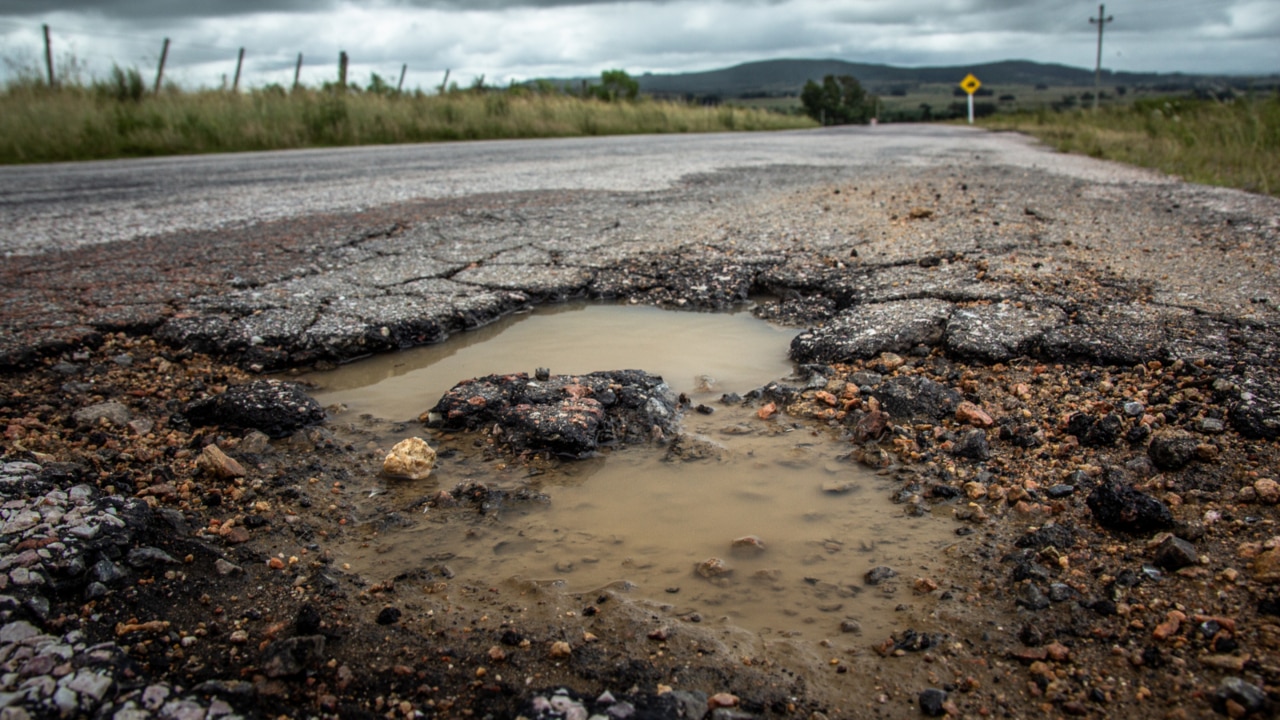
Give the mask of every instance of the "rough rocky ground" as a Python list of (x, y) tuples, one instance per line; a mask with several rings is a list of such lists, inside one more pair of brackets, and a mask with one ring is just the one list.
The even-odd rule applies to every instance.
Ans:
[[(2, 416), (0, 696), (4, 716), (261, 717), (588, 717), (1122, 716), (1268, 716), (1280, 695), (1280, 569), (1276, 278), (1280, 206), (1275, 200), (1153, 179), (1095, 180), (957, 155), (936, 166), (754, 168), (688, 177), (665, 191), (513, 193), (382, 206), (358, 212), (270, 221), (233, 230), (180, 232), (4, 261)], [(719, 310), (757, 297), (757, 314), (797, 327), (792, 353), (810, 382), (773, 388), (756, 400), (851, 444), (863, 462), (899, 478), (903, 512), (951, 511), (958, 533), (945, 574), (918, 576), (907, 566), (870, 577), (850, 566), (848, 586), (886, 581), (912, 608), (892, 638), (866, 638), (858, 652), (840, 654), (692, 622), (608, 588), (587, 597), (430, 566), (409, 578), (359, 578), (334, 562), (331, 547), (368, 530), (356, 507), (397, 427), (339, 414), (320, 424), (300, 399), (285, 397), (292, 426), (206, 413), (212, 399), (266, 371), (329, 363), (442, 339), (526, 306), (576, 296)], [(502, 496), (486, 481), (560, 463), (547, 452), (516, 455), (487, 433), (426, 430), (459, 486), (425, 501), (464, 524), (535, 497)]]

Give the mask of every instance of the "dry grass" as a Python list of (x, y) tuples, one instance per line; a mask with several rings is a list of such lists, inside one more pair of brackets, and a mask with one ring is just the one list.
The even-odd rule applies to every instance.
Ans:
[(290, 93), (271, 88), (238, 95), (218, 91), (145, 93), (140, 98), (105, 86), (65, 88), (55, 91), (30, 83), (11, 86), (0, 93), (0, 163), (17, 163), (332, 146), (505, 138), (528, 138), (647, 133), (772, 130), (813, 126), (809, 119), (744, 108), (709, 108), (660, 101), (612, 102), (520, 90), (455, 92), (443, 95), (348, 93), (304, 89)]
[(1157, 169), (1193, 182), (1238, 188), (1259, 193), (1280, 196), (1280, 94), (1259, 97), (1244, 97), (1227, 101), (1174, 98), (1142, 100), (1129, 107), (1104, 108), (1096, 114), (1085, 110), (1062, 113), (1042, 112), (992, 117), (980, 122), (990, 129), (1025, 131), (1064, 152), (1078, 153)]

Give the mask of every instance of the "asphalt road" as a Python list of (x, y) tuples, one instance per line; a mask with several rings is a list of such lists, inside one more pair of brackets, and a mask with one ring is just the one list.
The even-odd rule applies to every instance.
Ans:
[(1047, 152), (1022, 136), (940, 125), (900, 125), (767, 133), (637, 136), (384, 146), (0, 167), (0, 254), (32, 254), (188, 230), (203, 230), (314, 214), (362, 210), (390, 203), (427, 198), (450, 198), (481, 194), (555, 190), (642, 191), (661, 189), (686, 176), (723, 170), (788, 165), (844, 168), (898, 166), (918, 168), (942, 165), (962, 159), (995, 167), (1038, 168), (1067, 176), (1105, 182), (1138, 179), (1156, 181), (1154, 174)]

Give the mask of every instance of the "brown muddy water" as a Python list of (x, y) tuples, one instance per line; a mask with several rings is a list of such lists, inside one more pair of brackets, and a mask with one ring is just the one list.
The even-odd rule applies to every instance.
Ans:
[[(933, 598), (914, 594), (914, 579), (940, 574), (943, 548), (954, 538), (952, 521), (940, 516), (911, 517), (889, 498), (901, 483), (850, 461), (850, 446), (827, 428), (794, 422), (783, 414), (761, 421), (753, 409), (719, 403), (722, 393), (743, 393), (793, 372), (786, 351), (795, 331), (772, 326), (746, 313), (718, 314), (668, 311), (646, 307), (577, 304), (539, 310), (433, 346), (307, 376), (322, 404), (342, 403), (352, 412), (399, 420), (418, 416), (460, 379), (546, 367), (558, 374), (634, 368), (662, 375), (673, 389), (717, 409), (713, 415), (686, 414), (683, 432), (708, 444), (702, 460), (669, 460), (661, 447), (632, 447), (531, 475), (515, 467), (481, 463), (461, 455), (441, 460), (431, 478), (418, 484), (370, 478), (363, 506), (360, 538), (339, 549), (339, 561), (375, 582), (439, 565), (472, 584), (519, 577), (582, 594), (609, 587), (660, 605), (670, 615), (704, 623), (731, 624), (771, 637), (829, 638), (852, 632), (878, 638), (929, 611)], [(525, 487), (546, 495), (550, 502), (511, 503), (485, 518), (424, 508), (424, 497), (465, 480), (479, 481), (511, 491)], [(898, 576), (876, 587), (864, 583), (865, 572), (881, 564), (893, 568)], [(384, 438), (387, 446), (404, 436), (420, 434), (435, 446), (444, 439), (411, 422), (400, 436)], [(715, 557), (727, 572), (707, 579), (695, 569)], [(735, 539), (756, 536), (762, 546), (734, 547)]]

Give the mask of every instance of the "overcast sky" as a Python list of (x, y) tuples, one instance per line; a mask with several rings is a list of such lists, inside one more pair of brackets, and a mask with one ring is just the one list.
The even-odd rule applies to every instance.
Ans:
[[(298, 52), (304, 53), (303, 82), (314, 83), (335, 77), (339, 50), (351, 56), (350, 78), (363, 84), (374, 71), (394, 81), (407, 63), (406, 88), (438, 86), (446, 69), (464, 86), (483, 73), (490, 85), (531, 78), (594, 75), (605, 69), (624, 68), (633, 74), (709, 70), (750, 61), (779, 58), (838, 59), (909, 66), (971, 64), (1008, 59), (1024, 59), (1092, 68), (1095, 60), (1097, 3), (1068, 0), (431, 0), (205, 0), (0, 0), (0, 49), (8, 73), (16, 65), (43, 70), (42, 24), (50, 25), (55, 61), (74, 56), (94, 75), (103, 75), (116, 63), (153, 77), (164, 37), (172, 39), (165, 76), (186, 86), (216, 86), (234, 73), (238, 48), (247, 50), (241, 86), (291, 82)], [(1243, 74), (1280, 74), (1280, 3), (1276, 0), (1117, 0), (1107, 4), (1102, 66), (1111, 70)]]

